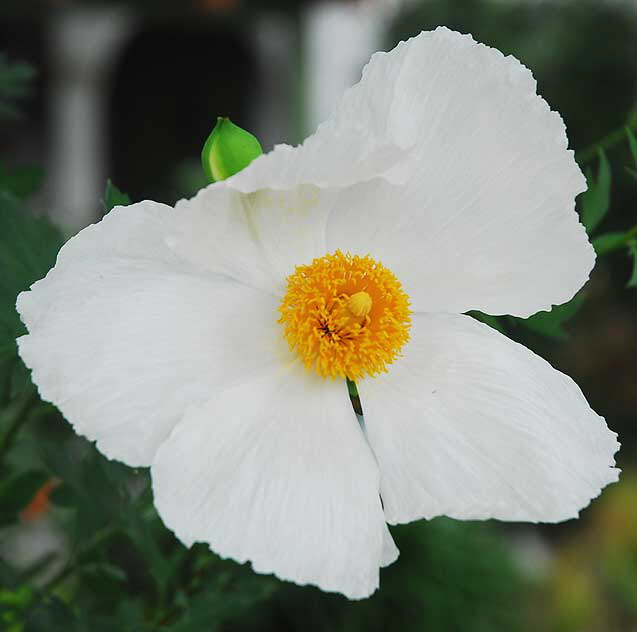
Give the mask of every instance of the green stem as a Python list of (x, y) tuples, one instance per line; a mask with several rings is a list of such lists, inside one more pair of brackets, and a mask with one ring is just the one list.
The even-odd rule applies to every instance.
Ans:
[(352, 380), (346, 377), (346, 382), (351, 402), (354, 410), (357, 415), (362, 416), (363, 414), (362, 406), (356, 383)]
[(611, 132), (600, 140), (584, 149), (576, 152), (576, 160), (579, 165), (583, 165), (593, 160), (597, 157), (599, 149), (608, 150), (621, 142), (627, 138), (626, 130), (637, 131), (637, 122), (630, 122), (624, 125), (619, 128)]

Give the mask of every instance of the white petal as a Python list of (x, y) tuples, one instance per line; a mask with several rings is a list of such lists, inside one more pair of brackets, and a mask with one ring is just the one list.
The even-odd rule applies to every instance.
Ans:
[(303, 184), (312, 184), (319, 187), (339, 187), (367, 180), (389, 172), (406, 160), (406, 152), (398, 147), (373, 136), (367, 128), (354, 131), (355, 122), (345, 126), (339, 125), (334, 121), (329, 121), (320, 126), (314, 134), (306, 139), (303, 144), (295, 147), (285, 144), (276, 145), (273, 150), (256, 158), (248, 167), (224, 181), (228, 187), (247, 193), (267, 188), (274, 190), (292, 189)]
[(55, 404), (79, 433), (94, 441), (103, 453), (132, 465), (149, 465), (157, 448), (189, 406), (207, 401), (221, 386), (288, 357), (277, 323), (277, 301), (272, 297), (229, 280), (204, 274), (179, 260), (164, 244), (166, 220), (172, 213), (172, 208), (146, 202), (113, 210), (103, 221), (80, 232), (63, 247), (54, 270), (18, 298), (18, 309), (30, 333), (19, 339), (19, 350), (43, 398)]
[(295, 147), (285, 144), (277, 145), (272, 151), (257, 158), (246, 168), (224, 182), (231, 187), (243, 192), (251, 192), (265, 188), (278, 190), (292, 189), (302, 184), (313, 184), (319, 187), (342, 187), (403, 170), (414, 147), (414, 137), (407, 135), (391, 121), (391, 114), (400, 106), (398, 99), (408, 101), (413, 92), (408, 84), (399, 80), (406, 44), (402, 43), (389, 53), (376, 53), (364, 69), (361, 81), (346, 92), (333, 115), (300, 145)]
[(386, 524), (385, 524), (382, 553), (380, 564), (381, 567), (387, 567), (397, 560), (399, 555), (399, 551)]
[(415, 315), (412, 339), (405, 349), (405, 357), (391, 366), (388, 375), (361, 381), (358, 385), (366, 421), (367, 434), (381, 469), (381, 494), (388, 523), (398, 523), (445, 514), (454, 518), (555, 522), (572, 518), (618, 476), (613, 457), (619, 446), (615, 434), (608, 429), (603, 419), (592, 411), (575, 383), (529, 350), (467, 316), (437, 314)]
[[(298, 265), (337, 248), (375, 257), (393, 270), (405, 285), (416, 311), (462, 312), (474, 309), (496, 314), (508, 313), (523, 317), (569, 300), (587, 279), (594, 262), (594, 252), (574, 211), (574, 196), (584, 189), (584, 179), (568, 148), (563, 122), (536, 93), (536, 85), (530, 72), (516, 60), (460, 34), (441, 28), (403, 43), (390, 53), (375, 55), (365, 71), (363, 80), (346, 95), (336, 115), (299, 149), (288, 148), (264, 157), (236, 176), (205, 190), (192, 200), (178, 204), (178, 211), (189, 214), (188, 230), (172, 245), (184, 256), (192, 256), (209, 268), (280, 295), (285, 277)], [(369, 156), (376, 156), (376, 147), (397, 146), (409, 152), (397, 161), (394, 152), (385, 154), (393, 167), (367, 169)], [(248, 191), (262, 187), (270, 188), (246, 195), (231, 192), (232, 188)], [(322, 186), (298, 185), (307, 181)]]
[(445, 217), (439, 210), (452, 214), (450, 206), (430, 207), (418, 197), (417, 192), (377, 180), (348, 188), (341, 192), (328, 219), (327, 232), (327, 251), (339, 249), (358, 254), (369, 254), (394, 271), (409, 295), (414, 311), (462, 313), (474, 309), (493, 314), (509, 314), (524, 317), (570, 300), (587, 280), (595, 260), (595, 254), (574, 211), (552, 205), (549, 201), (535, 209), (528, 209), (523, 203), (499, 211), (495, 206), (471, 209), (454, 217)]
[(335, 190), (323, 190), (313, 186), (301, 186), (289, 191), (262, 190), (251, 194), (240, 193), (228, 187), (224, 181), (201, 190), (193, 199), (178, 201), (175, 214), (175, 223), (170, 240), (171, 248), (182, 257), (213, 272), (231, 277), (249, 285), (280, 296), (284, 293), (286, 277), (293, 272), (296, 265), (308, 263), (315, 257), (323, 256), (326, 252), (325, 234), (326, 218), (333, 208), (337, 195)]
[(402, 163), (384, 178), (402, 186), (391, 187), (381, 182), (360, 185), (347, 192), (338, 212), (332, 213), (327, 235), (329, 249), (339, 247), (376, 257), (392, 269), (410, 290), (415, 311), (461, 312), (476, 309), (493, 314), (511, 314), (524, 317), (569, 300), (585, 282), (594, 263), (594, 253), (574, 210), (574, 197), (585, 188), (585, 181), (568, 148), (563, 121), (536, 93), (536, 84), (530, 72), (513, 58), (444, 28), (405, 42), (388, 55), (381, 56), (366, 76), (369, 107), (377, 124), (383, 119), (389, 136), (400, 145), (413, 142), (409, 165)]
[(151, 469), (156, 507), (166, 524), (185, 545), (206, 541), (214, 552), (242, 563), (249, 560), (256, 572), (276, 574), (279, 578), (343, 593), (350, 598), (364, 598), (378, 587), (379, 566), (394, 557), (380, 504), (377, 465), (352, 410), (344, 382), (324, 380), (295, 366), (285, 370), (264, 372), (263, 377), (224, 391), (205, 405), (191, 411), (160, 448)]

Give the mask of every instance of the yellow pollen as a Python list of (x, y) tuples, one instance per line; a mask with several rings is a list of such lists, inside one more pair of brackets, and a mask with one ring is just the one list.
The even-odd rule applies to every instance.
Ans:
[(372, 300), (369, 294), (363, 290), (350, 296), (347, 303), (347, 308), (353, 316), (361, 318), (368, 315), (372, 306)]
[(298, 266), (287, 280), (287, 291), (279, 309), (281, 316), (279, 321), (284, 327), (284, 335), (291, 350), (298, 354), (307, 368), (316, 370), (322, 377), (358, 379), (364, 376), (374, 376), (387, 371), (387, 367), (400, 355), (400, 350), (409, 338), (411, 322), (408, 297), (394, 273), (370, 257), (346, 254), (337, 251), (314, 260), (311, 264)]

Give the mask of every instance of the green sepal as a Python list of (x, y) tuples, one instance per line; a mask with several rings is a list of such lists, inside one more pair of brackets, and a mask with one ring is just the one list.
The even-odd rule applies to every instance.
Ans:
[(203, 169), (209, 181), (214, 182), (225, 179), (241, 171), (263, 152), (262, 148), (257, 138), (249, 132), (232, 123), (227, 117), (219, 117), (215, 126), (204, 145), (201, 156)]

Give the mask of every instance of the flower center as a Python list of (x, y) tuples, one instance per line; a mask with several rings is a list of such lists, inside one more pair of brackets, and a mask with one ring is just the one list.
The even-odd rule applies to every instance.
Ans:
[(287, 291), (279, 309), (281, 316), (279, 322), (285, 326), (285, 337), (291, 350), (296, 351), (307, 368), (314, 368), (321, 377), (344, 377), (355, 380), (366, 375), (373, 376), (387, 371), (387, 366), (393, 362), (409, 338), (410, 320), (409, 298), (392, 272), (369, 256), (354, 256), (337, 251), (314, 260), (311, 264), (298, 266), (287, 279)]

